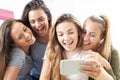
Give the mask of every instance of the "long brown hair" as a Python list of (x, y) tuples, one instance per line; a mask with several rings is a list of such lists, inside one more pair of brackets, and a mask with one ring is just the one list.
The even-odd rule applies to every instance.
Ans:
[(60, 80), (61, 76), (60, 75), (60, 61), (62, 58), (62, 54), (64, 50), (64, 49), (60, 44), (57, 38), (56, 29), (57, 26), (61, 23), (65, 22), (65, 21), (73, 23), (76, 25), (76, 29), (78, 30), (79, 37), (78, 35), (79, 39), (78, 37), (79, 41), (78, 39), (78, 45), (76, 46), (80, 46), (81, 40), (81, 31), (82, 33), (81, 25), (73, 15), (69, 14), (62, 14), (57, 20), (54, 26), (51, 28), (49, 37), (49, 41), (46, 51), (45, 55), (46, 54), (48, 58), (51, 63), (51, 67), (50, 65), (51, 69), (51, 77), (50, 75), (51, 80)]
[(5, 73), (6, 68), (8, 65), (10, 58), (10, 54), (11, 50), (13, 47), (13, 41), (10, 35), (11, 27), (12, 26), (14, 22), (23, 22), (21, 20), (9, 19), (5, 21), (1, 24), (0, 29), (0, 79), (2, 79), (4, 75), (4, 71)]

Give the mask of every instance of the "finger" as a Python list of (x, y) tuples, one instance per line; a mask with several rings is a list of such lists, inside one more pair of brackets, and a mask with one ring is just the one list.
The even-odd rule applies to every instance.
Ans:
[(92, 65), (84, 64), (80, 66), (80, 70), (85, 70), (94, 72), (98, 72), (98, 71), (100, 67), (99, 65)]
[(96, 66), (86, 65), (81, 65), (80, 71), (89, 76), (93, 78), (97, 77), (100, 73), (101, 71), (100, 67)]
[(97, 66), (98, 67), (102, 65), (96, 60), (94, 59), (90, 59), (85, 61), (87, 62), (85, 63), (86, 65)]
[(90, 77), (95, 78), (98, 76), (99, 76), (99, 72), (90, 71), (86, 70), (81, 70), (82, 72)]

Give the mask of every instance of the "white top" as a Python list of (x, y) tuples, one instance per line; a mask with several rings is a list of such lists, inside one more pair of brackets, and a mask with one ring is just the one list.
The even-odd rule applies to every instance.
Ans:
[[(74, 60), (85, 59), (86, 61), (87, 57), (87, 54), (91, 54), (92, 51), (90, 50), (85, 51), (80, 49), (81, 48), (78, 48), (72, 52), (65, 52), (63, 53), (64, 59), (70, 60)], [(62, 80), (87, 80), (90, 78), (88, 76), (82, 73), (81, 74), (69, 75), (62, 75)]]

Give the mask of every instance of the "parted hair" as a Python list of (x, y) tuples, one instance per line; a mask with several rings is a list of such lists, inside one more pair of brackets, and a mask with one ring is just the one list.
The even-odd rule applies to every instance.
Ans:
[(30, 11), (35, 10), (40, 8), (41, 9), (44, 11), (48, 18), (49, 27), (53, 26), (52, 25), (52, 16), (50, 11), (43, 1), (44, 0), (32, 0), (26, 4), (23, 10), (22, 17), (21, 17), (23, 22), (24, 22), (25, 25), (29, 27), (33, 32), (35, 35), (36, 33), (34, 32), (35, 31), (31, 29), (33, 28), (31, 28), (28, 15)]
[(52, 26), (50, 30), (49, 41), (48, 45), (46, 49), (46, 52), (45, 53), (50, 62), (51, 66), (50, 65), (51, 71), (51, 72), (50, 76), (51, 74), (50, 79), (53, 80), (60, 80), (61, 77), (60, 72), (60, 60), (63, 59), (62, 52), (63, 54), (64, 49), (60, 44), (57, 37), (56, 28), (60, 23), (66, 22), (70, 22), (74, 24), (75, 24), (75, 26), (78, 31), (79, 36), (78, 37), (79, 40), (78, 41), (77, 47), (81, 45), (81, 31), (82, 33), (81, 24), (79, 22), (72, 14), (66, 13), (67, 14), (63, 14), (59, 17), (58, 18), (55, 23), (54, 26)]
[(110, 22), (107, 16), (103, 14), (102, 14), (98, 16), (94, 15), (91, 16), (86, 19), (83, 25), (84, 25), (87, 20), (90, 20), (94, 22), (98, 23), (99, 26), (101, 30), (101, 39), (103, 39), (104, 40), (102, 44), (101, 45), (97, 45), (99, 46), (97, 50), (97, 52), (99, 52), (107, 61), (111, 55), (111, 44), (110, 31)]
[(8, 19), (6, 20), (1, 24), (0, 29), (0, 80), (3, 80), (3, 78), (6, 68), (8, 65), (10, 58), (10, 54), (11, 50), (14, 46), (13, 47), (14, 43), (10, 35), (11, 27), (15, 22), (19, 22), (24, 23), (20, 20), (10, 19)]

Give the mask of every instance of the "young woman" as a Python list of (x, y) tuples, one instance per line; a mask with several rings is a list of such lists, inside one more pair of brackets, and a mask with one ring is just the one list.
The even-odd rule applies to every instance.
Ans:
[[(90, 59), (91, 57), (98, 61), (98, 62), (103, 63), (103, 58), (102, 60), (101, 55), (104, 59), (105, 60), (108, 62), (109, 62), (110, 66), (107, 70), (107, 71), (114, 79), (115, 80), (120, 80), (120, 60), (118, 52), (111, 46), (110, 31), (110, 23), (107, 17), (108, 16), (103, 15), (97, 16), (93, 15), (93, 16), (88, 17), (85, 21), (83, 25), (83, 42), (82, 46), (84, 50), (86, 50), (90, 49), (94, 51), (101, 53), (99, 54), (89, 54)], [(86, 74), (88, 74), (87, 72)]]
[(33, 79), (34, 80), (39, 80), (39, 76), (41, 72), (42, 62), (43, 62), (42, 58), (43, 58), (45, 52), (46, 46), (49, 40), (49, 30), (51, 26), (51, 23), (52, 19), (51, 14), (49, 10), (42, 0), (32, 0), (28, 3), (27, 3), (25, 7), (22, 15), (22, 19), (25, 25), (26, 25), (32, 30), (34, 35), (35, 35), (36, 41), (34, 45), (30, 48), (31, 53), (34, 63), (34, 65), (31, 71), (31, 74), (30, 74)]
[[(70, 14), (62, 14), (57, 20), (54, 26), (51, 28), (49, 42), (47, 47), (46, 52), (44, 59), (44, 61), (41, 74), (40, 76), (40, 80), (82, 80), (89, 80), (89, 77), (91, 77), (97, 80), (112, 80), (112, 77), (107, 73), (106, 73), (104, 68), (102, 67), (103, 65), (95, 60), (91, 59), (88, 60), (87, 58), (87, 54), (91, 54), (92, 53), (94, 54), (91, 50), (85, 51), (80, 47), (81, 43), (81, 34), (82, 30), (80, 25), (78, 21)], [(70, 60), (74, 60), (85, 59), (86, 61), (80, 68), (84, 73), (81, 74), (65, 75), (60, 74), (60, 61), (63, 59)], [(86, 69), (90, 71), (95, 73), (93, 75), (85, 74), (84, 75)], [(95, 67), (92, 65), (96, 65)], [(98, 79), (96, 78), (101, 77)], [(101, 74), (103, 75), (98, 75)]]
[(30, 76), (28, 75), (33, 65), (31, 57), (29, 52), (29, 48), (33, 43), (34, 45), (35, 39), (35, 38), (32, 33), (30, 29), (26, 26), (24, 25), (22, 21), (13, 19), (9, 19), (5, 21), (4, 21), (2, 25), (1, 23), (0, 32), (0, 79), (3, 80), (30, 80)]

